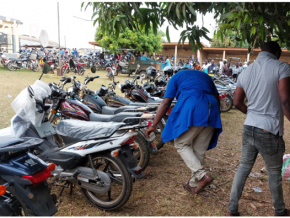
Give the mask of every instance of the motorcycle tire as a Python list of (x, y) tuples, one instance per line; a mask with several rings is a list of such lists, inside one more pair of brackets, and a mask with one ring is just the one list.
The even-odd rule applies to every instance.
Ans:
[(134, 141), (138, 146), (133, 152), (134, 157), (137, 159), (138, 163), (138, 164), (143, 170), (144, 171), (148, 165), (149, 164), (150, 156), (149, 148), (148, 148), (146, 139), (144, 137), (141, 133), (138, 133), (136, 140)]
[(112, 73), (108, 76), (111, 81), (113, 81), (114, 77), (114, 75), (112, 75)]
[(33, 69), (34, 72), (38, 72), (39, 70), (39, 66), (37, 65), (33, 65), (32, 71)]
[(232, 110), (233, 103), (233, 99), (228, 95), (226, 96), (224, 97), (226, 98), (220, 99), (220, 111), (223, 112), (228, 112), (231, 108)]
[(163, 147), (164, 143), (162, 141), (162, 135), (161, 135), (164, 128), (164, 126), (161, 121), (157, 124), (156, 128), (155, 135), (156, 136), (154, 140), (153, 141), (157, 148), (157, 150), (159, 150)]
[(85, 70), (81, 67), (77, 70), (78, 74), (79, 75), (83, 75)]
[(10, 61), (7, 65), (8, 70), (13, 71), (17, 70), (16, 69), (13, 65), (12, 61), (11, 63)]
[[(133, 186), (133, 181), (131, 176), (127, 170), (125, 166), (120, 160), (121, 159), (113, 157), (107, 153), (102, 154), (96, 154), (92, 159), (94, 165), (95, 165), (96, 169), (105, 172), (110, 176), (111, 180), (111, 186), (109, 191), (105, 194), (100, 194), (81, 188), (84, 194), (91, 204), (95, 206), (101, 210), (109, 211), (116, 210), (122, 207), (129, 199), (131, 195)], [(85, 166), (89, 166), (88, 162)]]
[[(33, 211), (28, 208), (27, 207), (19, 196), (16, 192), (12, 185), (6, 189), (10, 192), (11, 197), (15, 198), (17, 201), (17, 205), (14, 205), (14, 206), (16, 210), (14, 210), (15, 216), (35, 216), (37, 215), (33, 213)], [(5, 182), (4, 180), (0, 179), (0, 184), (4, 184)]]

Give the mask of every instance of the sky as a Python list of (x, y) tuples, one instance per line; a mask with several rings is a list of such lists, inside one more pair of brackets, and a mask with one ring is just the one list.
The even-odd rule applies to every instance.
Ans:
[[(58, 23), (57, 2), (59, 2), (60, 40), (60, 44), (69, 48), (94, 48), (88, 42), (94, 41), (95, 30), (97, 26), (93, 26), (93, 21), (91, 21), (92, 9), (88, 7), (86, 11), (80, 9), (82, 1), (78, 0), (58, 0), (60, 1), (52, 0), (7, 0), (2, 2), (1, 0), (0, 15), (3, 16), (19, 20), (24, 24), (19, 25), (19, 35), (29, 35), (39, 38), (41, 30), (45, 30), (48, 34), (48, 38), (53, 41), (58, 42)], [(210, 32), (209, 36), (212, 37), (215, 26), (216, 25), (212, 15), (208, 15), (203, 19), (204, 25)], [(169, 27), (171, 42), (178, 42), (180, 33), (182, 29), (176, 31), (173, 27)], [(198, 16), (197, 25), (202, 26), (202, 21), (201, 16)], [(167, 25), (163, 25), (160, 29), (165, 33)], [(209, 46), (209, 44), (206, 40), (201, 41)]]

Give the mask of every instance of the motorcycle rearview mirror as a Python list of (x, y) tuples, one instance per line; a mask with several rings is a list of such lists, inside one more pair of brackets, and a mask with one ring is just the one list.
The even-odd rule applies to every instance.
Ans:
[(41, 75), (39, 79), (40, 81), (41, 79), (43, 75), (43, 74), (47, 74), (50, 70), (50, 64), (49, 63), (45, 63), (43, 67), (43, 70)]
[(96, 73), (96, 67), (94, 65), (92, 68), (91, 66), (91, 71), (92, 73)]

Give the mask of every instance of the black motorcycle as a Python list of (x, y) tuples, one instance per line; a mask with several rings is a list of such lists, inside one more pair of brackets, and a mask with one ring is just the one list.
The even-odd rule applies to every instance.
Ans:
[(46, 163), (28, 151), (38, 146), (44, 141), (42, 139), (30, 138), (21, 139), (10, 136), (2, 136), (0, 139), (0, 216), (20, 216), (24, 215), (29, 216), (51, 216), (57, 212), (57, 210), (46, 181), (51, 175), (50, 171), (53, 171), (55, 166), (54, 164), (47, 165)]
[(29, 55), (25, 54), (21, 54), (20, 59), (11, 58), (8, 63), (7, 66), (7, 67), (10, 71), (14, 71), (18, 69), (28, 69), (32, 70), (36, 72), (39, 70), (39, 66), (36, 61), (36, 59), (31, 59)]

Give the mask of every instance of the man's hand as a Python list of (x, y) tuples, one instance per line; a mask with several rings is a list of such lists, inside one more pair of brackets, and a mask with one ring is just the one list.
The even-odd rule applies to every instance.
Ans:
[(150, 136), (148, 136), (152, 133), (150, 132), (153, 132), (157, 129), (154, 127), (150, 126), (146, 131), (145, 136), (146, 134), (146, 138), (150, 138)]

